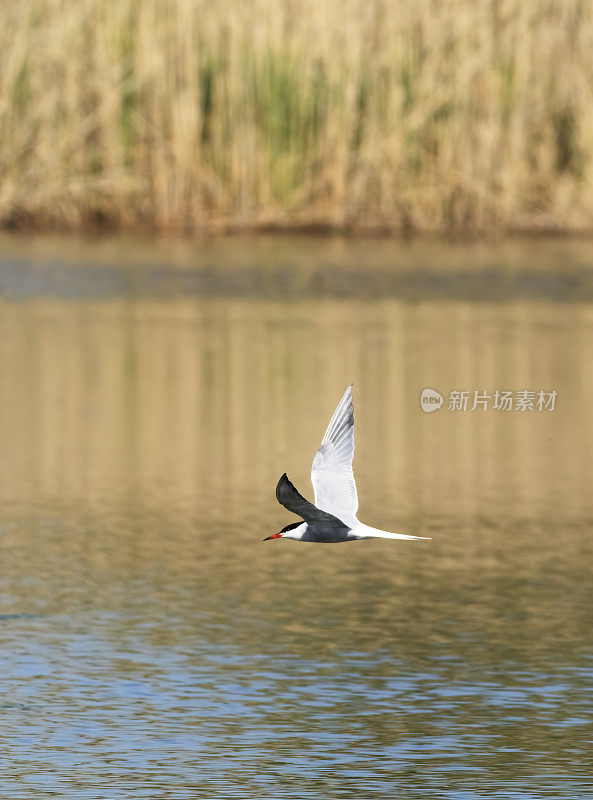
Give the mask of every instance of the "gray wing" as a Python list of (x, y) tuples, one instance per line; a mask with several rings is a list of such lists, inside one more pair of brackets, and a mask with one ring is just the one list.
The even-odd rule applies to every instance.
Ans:
[(276, 489), (276, 496), (279, 503), (293, 513), (299, 516), (308, 523), (314, 522), (332, 525), (339, 523), (331, 514), (318, 508), (303, 497), (288, 478), (285, 472), (279, 480)]
[(337, 517), (350, 527), (357, 525), (358, 496), (352, 466), (354, 451), (354, 422), (351, 384), (344, 394), (333, 415), (312, 465), (311, 478), (314, 489), (316, 507)]

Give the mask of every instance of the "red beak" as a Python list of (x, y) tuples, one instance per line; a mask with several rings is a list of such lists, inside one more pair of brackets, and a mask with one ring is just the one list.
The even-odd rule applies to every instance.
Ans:
[(266, 541), (277, 538), (281, 538), (281, 533), (276, 533), (272, 535), (265, 538), (263, 541)]

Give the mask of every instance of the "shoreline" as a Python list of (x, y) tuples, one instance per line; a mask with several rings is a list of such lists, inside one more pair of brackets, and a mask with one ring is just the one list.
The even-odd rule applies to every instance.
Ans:
[(109, 219), (96, 219), (88, 218), (76, 223), (68, 223), (64, 221), (48, 221), (44, 214), (38, 218), (28, 215), (0, 223), (0, 234), (9, 236), (40, 235), (87, 236), (91, 238), (126, 236), (135, 238), (195, 240), (205, 238), (275, 237), (280, 239), (289, 237), (329, 239), (340, 238), (358, 241), (363, 239), (400, 242), (406, 241), (469, 242), (483, 242), (522, 239), (566, 239), (593, 240), (593, 226), (571, 226), (558, 223), (490, 227), (481, 229), (470, 226), (463, 228), (446, 226), (425, 228), (405, 227), (380, 223), (356, 224), (340, 224), (321, 221), (315, 222), (275, 222), (243, 221), (239, 219), (227, 219), (211, 220), (199, 225), (189, 226), (172, 223), (167, 225), (137, 222), (125, 224)]
[(317, 301), (325, 298), (340, 301), (377, 301), (395, 299), (405, 303), (430, 301), (499, 303), (520, 301), (576, 304), (593, 302), (593, 247), (590, 237), (508, 237), (490, 241), (416, 238), (403, 239), (257, 235), (188, 238), (157, 236), (140, 238), (125, 234), (95, 236), (54, 234), (50, 235), (0, 234), (0, 294), (3, 301), (12, 302), (30, 299), (93, 300), (104, 301), (138, 297), (148, 300), (202, 300), (209, 299), (252, 301), (259, 298), (275, 302)]

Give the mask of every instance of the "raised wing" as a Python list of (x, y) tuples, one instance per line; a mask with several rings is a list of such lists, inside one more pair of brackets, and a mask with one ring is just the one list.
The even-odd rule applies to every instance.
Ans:
[(284, 473), (281, 477), (276, 488), (276, 496), (279, 503), (293, 513), (299, 516), (307, 522), (320, 522), (331, 523), (335, 521), (333, 516), (325, 511), (318, 508), (303, 497)]
[(354, 451), (354, 422), (351, 384), (345, 392), (332, 417), (313, 462), (311, 476), (315, 497), (315, 506), (337, 517), (350, 527), (357, 525), (358, 497), (352, 467)]

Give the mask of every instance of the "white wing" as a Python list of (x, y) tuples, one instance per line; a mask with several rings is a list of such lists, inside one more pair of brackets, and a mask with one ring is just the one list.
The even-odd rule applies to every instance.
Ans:
[(351, 385), (344, 394), (333, 415), (312, 465), (311, 478), (315, 495), (315, 505), (320, 509), (332, 514), (351, 527), (359, 524), (356, 515), (358, 508), (358, 497), (352, 467), (354, 451), (354, 424)]

